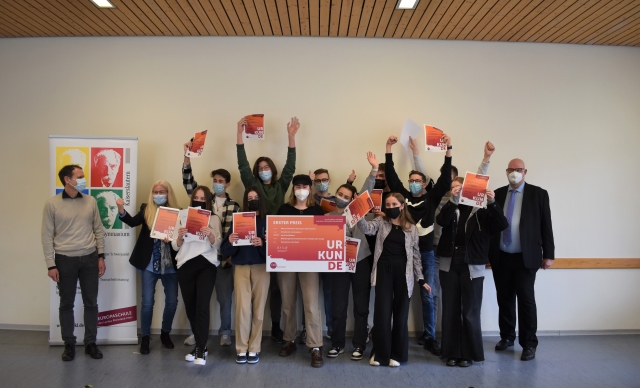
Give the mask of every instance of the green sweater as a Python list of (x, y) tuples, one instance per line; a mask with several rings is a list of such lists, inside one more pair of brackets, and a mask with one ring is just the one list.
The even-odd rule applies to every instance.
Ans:
[(295, 148), (288, 148), (286, 163), (279, 178), (273, 184), (265, 185), (261, 180), (253, 175), (252, 170), (247, 158), (245, 149), (243, 144), (237, 146), (237, 155), (240, 174), (245, 189), (254, 186), (258, 188), (260, 197), (266, 200), (266, 209), (267, 215), (275, 215), (280, 206), (284, 204), (285, 196), (292, 179), (295, 172), (296, 153)]

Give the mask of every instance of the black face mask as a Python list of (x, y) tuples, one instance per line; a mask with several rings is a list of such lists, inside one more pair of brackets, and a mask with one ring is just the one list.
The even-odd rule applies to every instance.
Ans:
[(258, 211), (260, 206), (260, 201), (258, 200), (250, 200), (246, 203), (248, 204), (248, 209), (252, 211)]
[(385, 211), (385, 215), (390, 218), (393, 219), (394, 219), (398, 218), (401, 212), (400, 206), (395, 208), (386, 208)]
[(200, 207), (202, 209), (206, 209), (206, 202), (194, 201), (192, 203), (192, 207)]
[(374, 189), (384, 189), (386, 186), (386, 180), (379, 179), (375, 179)]

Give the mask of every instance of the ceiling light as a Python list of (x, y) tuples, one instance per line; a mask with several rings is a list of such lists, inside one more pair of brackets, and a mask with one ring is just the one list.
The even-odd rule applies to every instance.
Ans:
[(112, 3), (107, 0), (91, 0), (94, 4), (100, 8), (115, 8), (115, 7)]
[(397, 4), (396, 9), (415, 9), (417, 4), (419, 0), (399, 0)]

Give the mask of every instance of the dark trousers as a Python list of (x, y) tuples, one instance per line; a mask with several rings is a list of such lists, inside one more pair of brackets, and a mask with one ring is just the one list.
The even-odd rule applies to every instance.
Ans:
[(82, 256), (66, 256), (55, 253), (55, 263), (59, 273), (59, 282), (57, 286), (60, 298), (59, 317), (62, 338), (65, 344), (75, 345), (76, 339), (74, 332), (75, 325), (74, 312), (74, 306), (78, 281), (80, 285), (84, 308), (84, 345), (96, 342), (98, 314), (98, 307), (97, 300), (99, 284), (98, 255), (96, 250), (93, 254)]
[(446, 359), (452, 358), (479, 361), (484, 361), (484, 356), (480, 315), (482, 302), (484, 277), (471, 279), (468, 264), (464, 263), (456, 265), (452, 263), (449, 272), (441, 271), (439, 273), (442, 290), (442, 357)]
[(178, 280), (181, 290), (187, 316), (198, 347), (205, 347), (208, 340), (210, 317), (210, 303), (216, 279), (217, 267), (200, 255), (185, 262), (178, 270)]
[(382, 257), (378, 260), (376, 275), (376, 290), (374, 306), (374, 326), (372, 335), (374, 344), (373, 352), (376, 361), (385, 366), (389, 364), (390, 359), (400, 362), (406, 362), (408, 358), (408, 316), (410, 300), (408, 296), (406, 275), (406, 257), (400, 258), (390, 258)]
[(355, 273), (328, 273), (331, 277), (332, 321), (332, 346), (343, 348), (345, 347), (345, 336), (347, 321), (348, 303), (349, 299), (348, 297), (351, 286), (353, 285), (353, 302), (354, 327), (353, 344), (354, 348), (360, 348), (365, 349), (368, 334), (367, 330), (367, 326), (369, 311), (370, 279), (371, 271), (368, 258), (366, 258), (357, 263)]
[(270, 275), (270, 313), (272, 322), (281, 322), (282, 298), (280, 290), (277, 279), (277, 273), (273, 271)]
[(538, 268), (530, 269), (525, 267), (521, 253), (512, 254), (500, 251), (500, 259), (498, 265), (493, 266), (493, 272), (499, 310), (499, 325), (501, 339), (515, 341), (516, 313), (516, 297), (517, 301), (519, 328), (519, 344), (524, 348), (530, 347), (536, 348), (539, 342), (536, 335), (537, 327), (537, 311), (534, 285)]

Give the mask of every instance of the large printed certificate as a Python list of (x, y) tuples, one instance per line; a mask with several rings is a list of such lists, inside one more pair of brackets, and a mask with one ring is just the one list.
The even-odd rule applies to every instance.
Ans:
[(207, 237), (200, 231), (202, 227), (208, 227), (211, 215), (211, 211), (205, 209), (189, 207), (187, 213), (186, 220), (184, 224), (187, 229), (187, 233), (184, 235), (183, 239), (185, 242), (190, 241), (204, 241)]
[(428, 152), (446, 152), (447, 148), (446, 143), (442, 142), (442, 138), (444, 134), (442, 130), (432, 126), (424, 125), (425, 133), (426, 145), (425, 150)]
[(355, 273), (356, 269), (358, 252), (359, 252), (360, 242), (362, 240), (355, 238), (347, 237), (345, 242), (346, 246), (346, 267), (345, 272)]
[(265, 136), (264, 127), (264, 114), (254, 114), (252, 115), (245, 116), (247, 123), (244, 128), (245, 134), (245, 138), (250, 139), (255, 139), (264, 140), (264, 134)]
[(470, 172), (466, 172), (465, 179), (461, 191), (460, 200), (460, 204), (482, 208), (486, 207), (487, 200), (486, 196), (486, 192), (489, 182), (489, 175), (483, 175)]
[(175, 240), (174, 233), (180, 210), (167, 207), (159, 207), (157, 210), (153, 225), (151, 230), (150, 237), (158, 239), (163, 239), (167, 237), (171, 240)]
[(268, 215), (267, 220), (267, 271), (272, 272), (346, 272), (345, 228), (345, 216), (286, 216)]
[(347, 218), (347, 224), (351, 227), (355, 227), (358, 221), (366, 215), (370, 210), (374, 208), (374, 204), (368, 192), (365, 191), (349, 204), (345, 209), (344, 213)]
[(238, 234), (239, 239), (232, 245), (236, 246), (246, 246), (251, 245), (251, 241), (256, 235), (256, 212), (239, 212), (233, 214), (233, 233)]
[(383, 194), (383, 189), (373, 189), (371, 192), (370, 196), (372, 200), (374, 206), (371, 210), (372, 213), (381, 211)]
[(321, 201), (320, 205), (323, 210), (325, 214), (328, 213), (333, 212), (337, 210), (337, 207), (335, 201), (329, 200), (325, 198), (322, 198)]
[(197, 132), (194, 136), (191, 146), (187, 151), (185, 155), (187, 157), (198, 157), (202, 156), (203, 151), (207, 133), (207, 130), (201, 132)]

